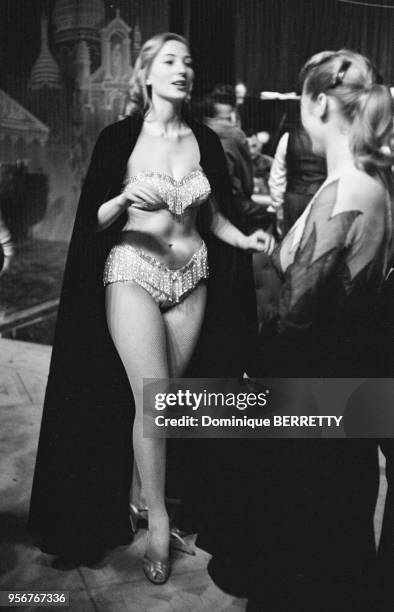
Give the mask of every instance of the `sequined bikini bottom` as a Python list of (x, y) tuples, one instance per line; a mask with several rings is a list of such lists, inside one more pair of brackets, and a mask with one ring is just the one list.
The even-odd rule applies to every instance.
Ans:
[(132, 281), (145, 289), (150, 294), (161, 309), (167, 309), (181, 302), (189, 294), (193, 291), (202, 280), (208, 278), (209, 274), (207, 251), (207, 245), (203, 242), (187, 263), (179, 269), (171, 269), (151, 255), (126, 243), (115, 245), (111, 250), (105, 264), (103, 278), (104, 286), (116, 282)]

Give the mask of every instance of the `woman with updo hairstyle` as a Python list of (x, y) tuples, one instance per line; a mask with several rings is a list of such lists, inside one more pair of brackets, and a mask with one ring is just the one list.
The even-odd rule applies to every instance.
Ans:
[[(301, 71), (302, 87), (301, 112), (303, 124), (311, 139), (314, 152), (326, 158), (328, 175), (325, 181), (274, 253), (272, 258), (282, 282), (276, 318), (276, 333), (261, 342), (260, 376), (303, 378), (348, 378), (393, 376), (384, 360), (381, 308), (382, 289), (391, 265), (392, 223), (390, 172), (391, 156), (387, 147), (392, 129), (393, 113), (390, 93), (368, 58), (348, 50), (315, 54)], [(225, 521), (219, 537), (212, 535), (207, 547), (214, 557), (209, 564), (210, 575), (219, 587), (231, 593), (249, 598), (247, 612), (351, 612), (381, 612), (394, 609), (394, 592), (392, 574), (394, 566), (394, 441), (389, 439), (293, 439), (250, 440), (247, 474), (240, 472), (235, 463), (226, 467), (232, 475), (231, 489), (238, 492), (237, 498), (221, 493), (227, 501), (227, 516), (237, 516), (237, 522)], [(388, 487), (382, 532), (378, 549), (375, 544), (374, 515), (379, 484), (378, 447), (385, 453)], [(336, 397), (332, 397), (333, 414), (337, 414)], [(379, 410), (379, 402), (370, 409)]]
[(255, 329), (255, 309), (251, 265), (247, 252), (272, 249), (272, 239), (261, 230), (247, 237), (231, 223), (232, 207), (231, 187), (223, 151), (216, 134), (188, 118), (187, 105), (192, 89), (194, 73), (188, 42), (177, 34), (166, 33), (155, 36), (144, 44), (134, 69), (126, 118), (105, 128), (97, 141), (82, 192), (67, 260), (46, 397), (31, 501), (30, 526), (42, 550), (84, 561), (116, 545), (130, 542), (136, 529), (144, 522), (148, 527), (143, 569), (148, 580), (161, 585), (170, 577), (170, 521), (165, 501), (166, 439), (143, 437), (143, 379), (166, 379), (188, 374), (201, 377), (241, 376), (245, 369), (250, 335)]
[(312, 141), (313, 151), (327, 160), (327, 178), (303, 214), (291, 229), (274, 257), (274, 262), (283, 279), (283, 289), (280, 299), (275, 355), (278, 367), (288, 368), (295, 375), (332, 376), (372, 375), (371, 368), (381, 375), (380, 347), (376, 340), (380, 327), (379, 297), (384, 279), (388, 271), (391, 254), (392, 218), (390, 197), (391, 157), (387, 149), (393, 122), (393, 105), (389, 90), (368, 59), (350, 50), (315, 54), (305, 65), (300, 75), (303, 86), (301, 102), (301, 120)]

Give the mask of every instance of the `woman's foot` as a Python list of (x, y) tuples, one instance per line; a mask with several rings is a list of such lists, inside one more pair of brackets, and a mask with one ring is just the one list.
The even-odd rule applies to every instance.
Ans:
[(170, 532), (168, 516), (157, 519), (149, 515), (149, 527), (147, 537), (146, 552), (143, 561), (143, 570), (148, 580), (155, 584), (164, 584), (169, 578), (171, 567), (169, 555), (170, 541)]

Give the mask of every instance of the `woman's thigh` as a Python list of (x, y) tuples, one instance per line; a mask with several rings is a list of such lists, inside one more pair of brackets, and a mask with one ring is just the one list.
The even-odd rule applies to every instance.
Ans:
[(169, 371), (171, 377), (181, 377), (191, 358), (199, 337), (205, 311), (207, 289), (205, 283), (200, 283), (191, 294), (190, 294), (179, 304), (166, 311), (163, 316), (166, 331), (168, 352)]
[(126, 371), (134, 395), (141, 397), (142, 392), (143, 378), (169, 378), (166, 333), (162, 314), (156, 303), (148, 292), (133, 282), (119, 282), (108, 285), (106, 289), (106, 309), (107, 321), (110, 333)]

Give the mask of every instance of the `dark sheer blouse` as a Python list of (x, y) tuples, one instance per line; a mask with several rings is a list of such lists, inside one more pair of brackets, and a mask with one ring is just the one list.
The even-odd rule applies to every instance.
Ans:
[[(358, 376), (374, 374), (377, 364), (376, 359), (381, 348), (378, 339), (381, 314), (381, 290), (388, 263), (391, 235), (391, 216), (388, 195), (377, 182), (375, 190), (370, 179), (360, 172), (339, 177), (325, 184), (317, 194), (308, 208), (286, 236), (275, 256), (276, 265), (284, 280), (278, 305), (277, 346), (274, 350), (278, 359), (287, 361), (289, 372), (307, 376)], [(357, 185), (357, 179), (367, 183), (365, 191)]]

